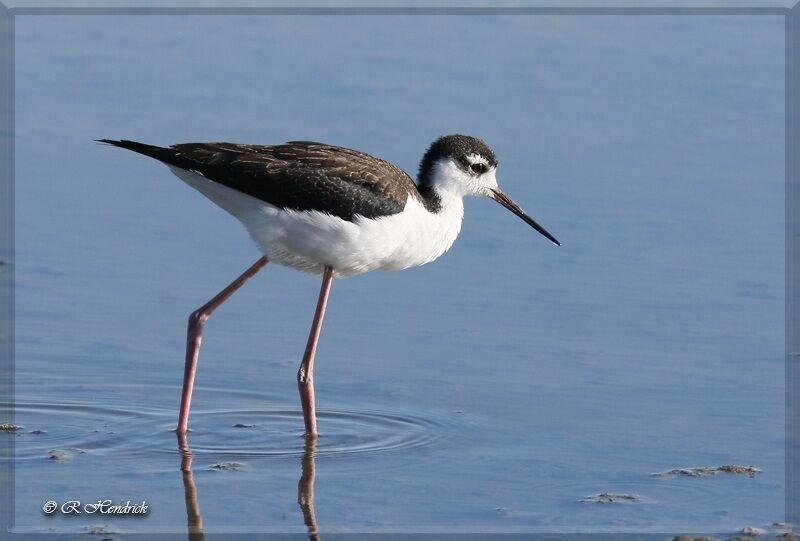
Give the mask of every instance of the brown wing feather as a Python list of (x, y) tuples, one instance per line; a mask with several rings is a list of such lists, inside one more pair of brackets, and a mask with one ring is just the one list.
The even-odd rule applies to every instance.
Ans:
[(193, 170), (213, 180), (282, 208), (298, 210), (318, 210), (350, 220), (356, 215), (372, 218), (394, 214), (403, 210), (408, 196), (419, 197), (416, 186), (407, 174), (388, 162), (354, 150), (312, 142), (294, 141), (281, 145), (272, 146), (242, 145), (223, 143), (197, 143), (171, 146), (178, 166)]
[(180, 144), (165, 148), (124, 140), (99, 140), (102, 142), (125, 148), (157, 159), (165, 163), (198, 173), (212, 180), (281, 208), (297, 210), (318, 210), (351, 221), (357, 216), (373, 218), (395, 214), (402, 211), (409, 196), (423, 201), (414, 183), (406, 173), (388, 162), (354, 150), (308, 141), (293, 141), (282, 145), (268, 146), (225, 143), (196, 143)]

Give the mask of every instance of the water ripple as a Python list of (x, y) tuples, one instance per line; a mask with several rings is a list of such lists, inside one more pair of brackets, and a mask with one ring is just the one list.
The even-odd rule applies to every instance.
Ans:
[[(275, 457), (302, 456), (303, 420), (300, 411), (280, 409), (264, 409), (260, 410), (230, 410), (205, 413), (194, 419), (189, 439), (194, 454), (212, 453), (216, 455), (244, 457)], [(320, 435), (316, 452), (317, 456), (328, 456), (395, 451), (434, 445), (450, 431), (448, 425), (442, 422), (410, 415), (364, 410), (317, 410)]]
[[(68, 456), (89, 453), (96, 456), (113, 454), (114, 458), (142, 456), (154, 453), (176, 453), (174, 412), (162, 410), (134, 409), (75, 403), (21, 403), (16, 405), (16, 423), (23, 427), (20, 431), (2, 436), (15, 438), (15, 459), (20, 460), (44, 459), (53, 450), (67, 451)], [(193, 412), (190, 424), (189, 444), (194, 455), (212, 455), (224, 458), (302, 457), (304, 440), (302, 413), (298, 410), (264, 408), (260, 409), (237, 409)], [(317, 411), (320, 434), (316, 452), (318, 457), (399, 451), (435, 446), (446, 438), (450, 440), (458, 432), (452, 422), (406, 414), (367, 410), (323, 409)]]
[(47, 458), (52, 450), (66, 451), (67, 455), (90, 453), (95, 454), (114, 453), (139, 443), (147, 435), (154, 435), (153, 424), (159, 413), (142, 409), (130, 410), (98, 405), (74, 403), (18, 403), (14, 406), (16, 421), (22, 428), (13, 435), (15, 445), (14, 456), (17, 461)]

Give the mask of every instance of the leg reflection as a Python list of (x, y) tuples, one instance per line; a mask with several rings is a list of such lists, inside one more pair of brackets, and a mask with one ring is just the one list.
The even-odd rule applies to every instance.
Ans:
[[(320, 541), (315, 514), (314, 504), (315, 458), (317, 435), (308, 435), (305, 439), (305, 444), (301, 464), (301, 475), (298, 485), (298, 501), (311, 541)], [(181, 454), (181, 467), (185, 498), (189, 541), (204, 541), (202, 517), (197, 497), (197, 492), (193, 477), (192, 466), (193, 455), (188, 445), (186, 433), (177, 433), (178, 446)]]
[(202, 518), (197, 498), (197, 493), (192, 471), (192, 454), (188, 445), (186, 433), (177, 432), (178, 445), (182, 458), (181, 463), (181, 467), (185, 497), (185, 503), (187, 516), (188, 536), (189, 541), (204, 541)]
[(315, 455), (317, 438), (316, 435), (306, 434), (304, 451), (301, 463), (301, 475), (298, 485), (298, 503), (301, 509), (303, 515), (304, 521), (309, 533), (309, 539), (312, 541), (320, 541), (314, 508)]

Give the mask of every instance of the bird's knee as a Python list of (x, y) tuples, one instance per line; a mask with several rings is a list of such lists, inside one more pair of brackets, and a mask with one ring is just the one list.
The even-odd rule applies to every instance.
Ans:
[(189, 327), (193, 327), (202, 326), (207, 320), (209, 315), (201, 309), (194, 310), (189, 316), (188, 321)]
[(297, 383), (300, 385), (306, 386), (311, 383), (311, 379), (305, 367), (301, 366), (297, 373)]

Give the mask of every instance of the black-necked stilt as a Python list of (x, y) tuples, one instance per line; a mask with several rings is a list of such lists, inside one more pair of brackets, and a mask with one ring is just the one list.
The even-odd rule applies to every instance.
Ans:
[(313, 380), (314, 358), (333, 276), (351, 276), (373, 270), (398, 270), (431, 262), (448, 250), (459, 233), (463, 215), (463, 196), (472, 195), (491, 197), (559, 246), (559, 242), (499, 189), (495, 174), (497, 162), (494, 152), (480, 139), (459, 134), (439, 138), (429, 148), (422, 159), (416, 185), (406, 173), (388, 162), (354, 150), (306, 141), (296, 141), (274, 146), (221, 143), (188, 143), (164, 148), (126, 140), (98, 140), (155, 158), (169, 167), (173, 173), (241, 221), (264, 254), (250, 268), (189, 317), (185, 372), (177, 432), (186, 432), (203, 325), (213, 311), (270, 261), (322, 276), (322, 284), (307, 346), (297, 376), (307, 435), (317, 434)]

